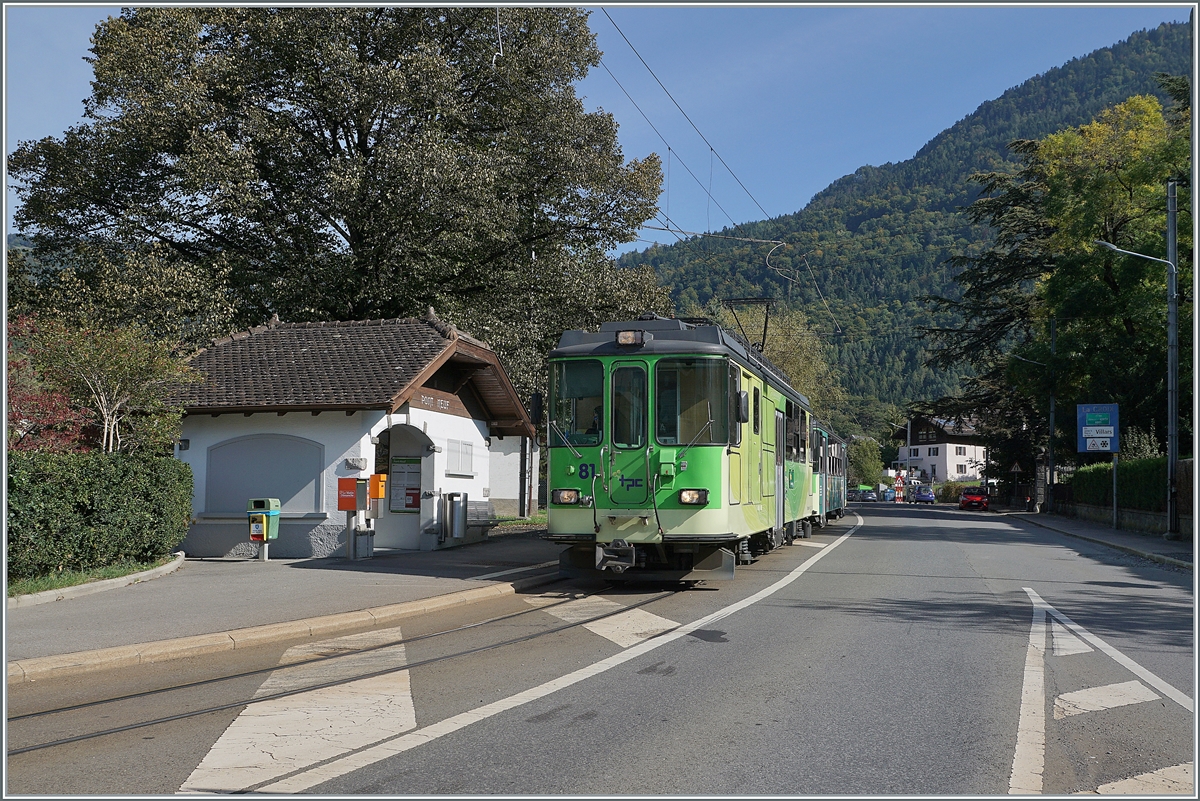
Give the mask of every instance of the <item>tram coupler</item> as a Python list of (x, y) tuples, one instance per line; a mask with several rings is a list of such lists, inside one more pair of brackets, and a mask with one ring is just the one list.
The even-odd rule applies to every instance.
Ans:
[(602, 544), (596, 544), (596, 569), (601, 570), (610, 570), (617, 574), (623, 573), (626, 569), (634, 567), (636, 563), (636, 549), (623, 539), (617, 539), (606, 545)]

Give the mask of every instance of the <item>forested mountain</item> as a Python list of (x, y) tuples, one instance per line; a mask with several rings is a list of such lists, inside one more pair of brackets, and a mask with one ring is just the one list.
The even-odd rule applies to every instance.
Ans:
[[(979, 191), (968, 179), (975, 171), (1012, 170), (1018, 164), (1006, 147), (1011, 140), (1038, 138), (1067, 127), (1089, 123), (1101, 110), (1136, 94), (1153, 94), (1165, 100), (1154, 73), (1192, 74), (1189, 25), (1164, 24), (1035, 77), (1011, 89), (939, 134), (907, 161), (863, 168), (832, 183), (796, 213), (719, 231), (720, 235), (787, 242), (766, 260), (774, 245), (705, 237), (622, 255), (621, 265), (652, 265), (681, 312), (723, 298), (765, 295), (803, 304), (811, 323), (830, 344), (832, 358), (850, 395), (863, 407), (873, 399), (897, 405), (956, 392), (962, 372), (927, 369), (925, 351), (918, 337), (921, 327), (942, 323), (920, 299), (926, 295), (956, 296), (955, 271), (945, 262), (949, 256), (977, 252), (990, 240), (988, 229), (970, 225), (962, 211)], [(832, 310), (825, 310), (817, 287)]]

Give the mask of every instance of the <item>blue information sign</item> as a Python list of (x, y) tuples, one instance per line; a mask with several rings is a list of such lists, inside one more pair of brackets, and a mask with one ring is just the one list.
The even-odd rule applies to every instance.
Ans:
[(1077, 404), (1077, 452), (1104, 453), (1119, 453), (1119, 421), (1118, 404)]

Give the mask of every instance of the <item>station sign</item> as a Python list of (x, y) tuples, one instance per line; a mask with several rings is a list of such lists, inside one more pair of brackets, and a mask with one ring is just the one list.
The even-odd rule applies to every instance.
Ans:
[(1077, 404), (1077, 451), (1083, 453), (1119, 453), (1119, 421), (1118, 404)]

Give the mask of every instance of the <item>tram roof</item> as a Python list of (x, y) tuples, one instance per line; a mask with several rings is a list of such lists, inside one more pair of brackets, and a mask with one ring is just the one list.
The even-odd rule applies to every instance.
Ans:
[[(738, 335), (710, 321), (695, 322), (646, 314), (635, 320), (603, 323), (598, 332), (570, 330), (563, 332), (557, 347), (549, 354), (549, 358), (596, 356), (695, 354), (734, 357), (749, 366), (770, 375), (789, 394), (806, 406), (811, 406), (808, 398), (793, 387), (787, 375), (764, 355)], [(639, 346), (625, 346), (616, 344), (617, 331), (644, 331), (652, 336)]]

